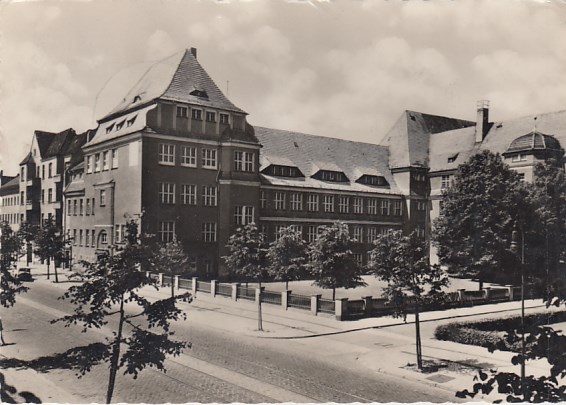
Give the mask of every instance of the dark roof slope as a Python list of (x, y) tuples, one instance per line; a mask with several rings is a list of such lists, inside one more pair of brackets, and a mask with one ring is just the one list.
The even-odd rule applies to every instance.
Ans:
[(19, 193), (19, 175), (18, 175), (0, 187), (0, 195), (6, 195)]
[(531, 133), (524, 135), (513, 140), (505, 152), (515, 152), (547, 149), (559, 151), (561, 150), (560, 144), (558, 140), (552, 136), (541, 133), (537, 131), (532, 131)]
[(67, 154), (67, 150), (69, 146), (73, 139), (76, 135), (75, 131), (71, 127), (59, 133), (52, 135), (50, 144), (45, 154), (42, 154), (42, 158), (47, 158)]

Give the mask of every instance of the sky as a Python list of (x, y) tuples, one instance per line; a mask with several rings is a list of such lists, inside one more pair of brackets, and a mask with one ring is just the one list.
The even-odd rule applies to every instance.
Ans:
[(118, 103), (150, 63), (192, 46), (198, 49), (199, 61), (232, 102), (247, 112), (250, 124), (378, 144), (405, 109), (475, 121), (477, 100), (490, 100), (490, 118), (496, 121), (566, 109), (566, 1), (489, 0), (425, 1), (361, 0), (311, 1), (114, 0), (0, 1), (0, 167), (7, 174), (16, 174), (19, 163), (29, 151), (34, 130), (58, 132), (70, 127), (79, 132), (96, 127), (96, 122)]

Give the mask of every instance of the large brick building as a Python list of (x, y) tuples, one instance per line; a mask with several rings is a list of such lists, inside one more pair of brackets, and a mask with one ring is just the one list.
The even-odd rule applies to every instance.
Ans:
[[(566, 143), (566, 111), (502, 122), (490, 122), (487, 102), (478, 103), (476, 122), (406, 110), (378, 145), (251, 126), (247, 120), (247, 114), (228, 100), (198, 62), (195, 48), (191, 48), (154, 64), (113, 110), (99, 120), (97, 128), (79, 136), (69, 130), (51, 136), (50, 147), (45, 147), (42, 133), (36, 132), (30, 153), (20, 166), (19, 197), (21, 215), (39, 221), (48, 214), (55, 217), (72, 240), (74, 259), (94, 259), (97, 253), (123, 243), (125, 223), (130, 219), (137, 219), (143, 232), (155, 234), (165, 242), (176, 235), (186, 247), (192, 269), (202, 275), (225, 274), (221, 258), (226, 252), (225, 243), (237, 227), (252, 221), (257, 222), (270, 241), (275, 239), (281, 226), (294, 226), (308, 242), (315, 237), (319, 227), (340, 220), (348, 224), (359, 244), (356, 253), (362, 263), (367, 262), (367, 251), (376, 235), (394, 229), (415, 230), (424, 237), (429, 237), (431, 220), (438, 215), (440, 195), (458, 166), (476, 152), (485, 149), (501, 153), (509, 164), (530, 181), (534, 163), (550, 156), (562, 157), (561, 143)], [(13, 192), (15, 180), (0, 188), (0, 194)], [(42, 199), (50, 188), (53, 194)], [(9, 213), (3, 206), (0, 213)]]

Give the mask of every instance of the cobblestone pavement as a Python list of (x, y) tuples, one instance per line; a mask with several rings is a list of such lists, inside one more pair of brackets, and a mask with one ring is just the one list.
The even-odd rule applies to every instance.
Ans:
[[(419, 401), (442, 402), (455, 400), (453, 394), (392, 377), (357, 369), (351, 364), (340, 364), (340, 358), (333, 358), (332, 340), (321, 341), (328, 345), (328, 359), (316, 358), (309, 353), (308, 346), (298, 342), (266, 340), (229, 333), (200, 323), (192, 323), (189, 310), (189, 320), (176, 325), (177, 337), (192, 342), (192, 348), (179, 358), (166, 361), (167, 374), (151, 369), (144, 370), (136, 381), (129, 376), (118, 375), (113, 402), (144, 403), (216, 402), (221, 403), (236, 402), (249, 403), (272, 402), (412, 402)], [(13, 344), (2, 351), (2, 358), (14, 358), (29, 360), (50, 354), (63, 352), (70, 348), (103, 340), (104, 334), (93, 332), (81, 333), (78, 327), (65, 328), (62, 324), (51, 324), (50, 320), (71, 310), (71, 304), (56, 299), (67, 286), (36, 282), (30, 284), (31, 289), (14, 308), (2, 311), (6, 336)], [(72, 370), (54, 370), (41, 376), (48, 379), (83, 403), (104, 402), (108, 372), (107, 365), (100, 365), (78, 380)], [(49, 398), (56, 403), (58, 398)]]

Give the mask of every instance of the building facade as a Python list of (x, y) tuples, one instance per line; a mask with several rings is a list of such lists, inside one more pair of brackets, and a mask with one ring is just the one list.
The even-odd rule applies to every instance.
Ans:
[(308, 241), (313, 241), (321, 227), (338, 220), (345, 222), (358, 243), (355, 253), (360, 264), (367, 264), (367, 253), (377, 235), (400, 229), (406, 232), (416, 231), (423, 238), (430, 238), (432, 221), (438, 214), (443, 189), (449, 185), (458, 166), (473, 154), (485, 149), (502, 154), (506, 162), (530, 181), (535, 163), (553, 156), (561, 161), (566, 140), (566, 110), (503, 122), (490, 122), (488, 102), (478, 103), (475, 121), (405, 111), (379, 144), (362, 143), (253, 126), (248, 123), (246, 112), (236, 106), (223, 94), (198, 61), (196, 49), (192, 48), (154, 64), (113, 110), (98, 120), (98, 127), (78, 136), (71, 129), (55, 135), (36, 131), (30, 152), (21, 163), (19, 176), (0, 188), (0, 194), (19, 205), (17, 211), (13, 205), (0, 205), (1, 215), (20, 214), (19, 219), (37, 223), (51, 215), (60, 224), (70, 241), (74, 258), (92, 260), (101, 252), (118, 248), (124, 241), (125, 224), (130, 220), (137, 220), (142, 232), (156, 235), (163, 243), (178, 237), (190, 257), (190, 270), (204, 277), (228, 277), (222, 260), (228, 239), (239, 226), (255, 221), (270, 241), (275, 240), (281, 227), (293, 226)]

